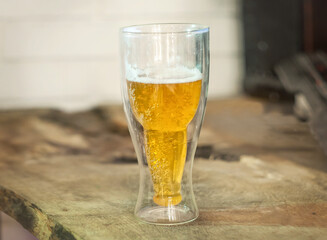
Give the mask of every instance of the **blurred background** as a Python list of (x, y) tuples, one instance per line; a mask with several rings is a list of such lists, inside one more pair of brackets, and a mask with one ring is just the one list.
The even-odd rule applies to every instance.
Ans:
[(120, 103), (120, 84), (119, 43), (118, 32), (120, 27), (135, 24), (162, 22), (191, 22), (209, 25), (211, 29), (211, 65), (209, 93), (210, 98), (224, 97), (239, 94), (241, 87), (240, 82), (243, 74), (242, 47), (240, 19), (240, 0), (160, 0), (156, 1), (146, 0), (139, 1), (125, 0), (58, 0), (54, 1), (46, 0), (0, 0), (0, 108), (57, 107), (66, 110), (79, 110), (101, 103)]

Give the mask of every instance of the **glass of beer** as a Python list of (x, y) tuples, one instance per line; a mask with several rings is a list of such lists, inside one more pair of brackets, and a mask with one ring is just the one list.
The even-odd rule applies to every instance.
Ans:
[(149, 24), (125, 27), (120, 30), (122, 74), (122, 93), (125, 113), (128, 121), (129, 129), (139, 163), (140, 177), (139, 192), (134, 214), (141, 220), (154, 224), (173, 225), (194, 221), (198, 215), (198, 210), (193, 193), (192, 180), (192, 169), (194, 156), (206, 105), (209, 71), (209, 27), (197, 24)]

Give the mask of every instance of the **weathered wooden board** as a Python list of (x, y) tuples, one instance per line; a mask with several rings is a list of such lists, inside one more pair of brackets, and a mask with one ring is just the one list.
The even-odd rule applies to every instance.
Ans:
[(150, 225), (139, 222), (132, 216), (138, 190), (138, 168), (133, 148), (126, 127), (126, 123), (119, 107), (102, 107), (86, 112), (70, 114), (52, 110), (9, 111), (0, 113), (0, 209), (14, 218), (41, 240), (48, 239), (194, 239), (327, 239), (327, 160), (311, 135), (307, 124), (296, 120), (289, 112), (289, 106), (267, 103), (251, 99), (234, 99), (209, 103), (195, 163), (193, 179), (196, 197), (200, 211), (200, 216), (195, 222), (184, 225), (169, 227)]

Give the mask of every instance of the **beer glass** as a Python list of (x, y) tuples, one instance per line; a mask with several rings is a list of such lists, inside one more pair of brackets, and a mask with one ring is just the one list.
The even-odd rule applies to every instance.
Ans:
[(134, 214), (141, 220), (155, 224), (171, 225), (189, 222), (197, 218), (198, 210), (194, 197), (192, 185), (192, 166), (198, 138), (203, 119), (207, 96), (209, 69), (209, 28), (198, 24), (150, 24), (125, 27), (120, 30), (122, 74), (122, 93), (125, 113), (128, 121), (128, 126), (139, 163), (140, 175), (139, 192)]

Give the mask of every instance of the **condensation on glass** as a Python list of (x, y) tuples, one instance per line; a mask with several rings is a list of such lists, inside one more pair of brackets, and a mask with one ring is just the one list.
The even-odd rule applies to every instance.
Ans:
[(135, 214), (139, 219), (149, 223), (170, 225), (184, 223), (197, 219), (198, 211), (193, 192), (192, 183), (192, 166), (198, 138), (203, 119), (207, 97), (209, 70), (209, 28), (198, 24), (150, 24), (122, 28), (120, 32), (122, 75), (122, 91), (124, 107), (128, 122), (130, 132), (138, 160), (140, 172), (140, 181), (139, 192), (135, 210)]

